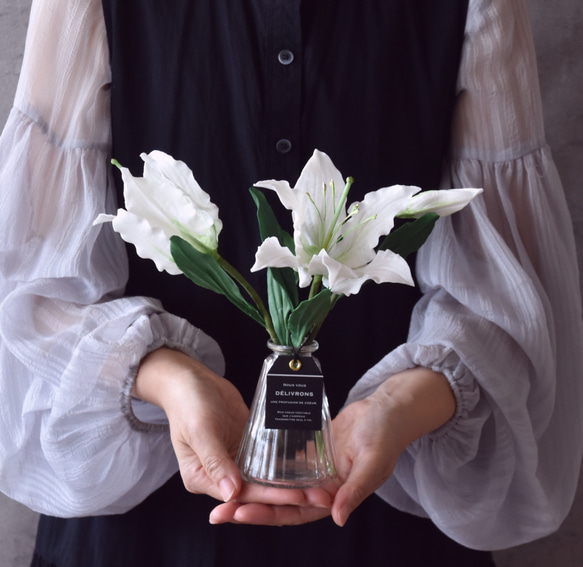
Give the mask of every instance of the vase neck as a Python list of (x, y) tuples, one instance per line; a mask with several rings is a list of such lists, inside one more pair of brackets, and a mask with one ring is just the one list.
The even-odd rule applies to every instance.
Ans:
[(302, 346), (297, 351), (294, 347), (286, 345), (281, 345), (268, 341), (267, 345), (270, 350), (274, 353), (280, 356), (292, 356), (296, 355), (303, 356), (309, 356), (316, 351), (319, 347), (318, 341), (312, 341)]

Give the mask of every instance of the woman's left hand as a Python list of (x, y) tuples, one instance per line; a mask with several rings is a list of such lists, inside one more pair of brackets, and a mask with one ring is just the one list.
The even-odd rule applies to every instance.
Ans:
[(390, 477), (400, 454), (412, 441), (446, 423), (455, 413), (455, 399), (447, 380), (443, 375), (424, 368), (415, 368), (394, 375), (377, 389), (375, 393), (361, 401), (355, 402), (344, 408), (333, 422), (337, 454), (338, 479), (318, 489), (326, 492), (332, 500), (331, 508), (319, 508), (308, 505), (292, 506), (281, 506), (256, 503), (247, 497), (253, 492), (251, 486), (244, 487), (237, 500), (217, 506), (211, 513), (211, 523), (223, 523), (227, 522), (269, 525), (294, 525), (314, 521), (331, 514), (336, 524), (343, 526), (352, 512)]

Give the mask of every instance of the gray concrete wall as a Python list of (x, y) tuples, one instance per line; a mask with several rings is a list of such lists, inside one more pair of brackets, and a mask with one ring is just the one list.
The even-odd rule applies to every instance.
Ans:
[[(31, 0), (0, 0), (0, 128), (4, 125), (10, 109), (15, 90), (22, 59), (23, 48)], [(29, 565), (36, 531), (37, 515), (23, 506), (9, 499), (0, 492), (0, 567), (24, 567)]]
[[(583, 3), (579, 0), (529, 0), (537, 49), (548, 139), (565, 185), (567, 196), (572, 212), (579, 249), (580, 265), (583, 265), (583, 21)], [(569, 518), (556, 534), (534, 543), (496, 553), (497, 567), (578, 567), (583, 564), (583, 483)], [(30, 0), (0, 0), (0, 124), (4, 124), (9, 111), (20, 67)], [(0, 567), (23, 567), (28, 565), (36, 526), (36, 515), (0, 494)]]

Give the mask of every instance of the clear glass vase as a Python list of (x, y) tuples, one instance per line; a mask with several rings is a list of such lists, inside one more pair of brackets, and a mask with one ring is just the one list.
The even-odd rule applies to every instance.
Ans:
[(236, 461), (243, 478), (247, 481), (284, 488), (311, 487), (322, 485), (336, 477), (335, 453), (330, 414), (319, 361), (311, 355), (319, 348), (316, 341), (304, 346), (296, 353), (291, 347), (267, 343), (272, 353), (265, 359)]

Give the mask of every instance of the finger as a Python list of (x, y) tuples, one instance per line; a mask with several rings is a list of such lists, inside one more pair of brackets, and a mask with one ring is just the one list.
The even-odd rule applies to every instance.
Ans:
[(268, 487), (253, 483), (244, 483), (243, 487), (236, 499), (238, 503), (259, 503), (276, 505), (311, 506), (325, 508), (330, 508), (332, 504), (332, 500), (339, 487), (336, 483), (330, 483), (321, 487), (314, 487), (302, 489), (295, 489)]
[(209, 522), (212, 524), (237, 523), (234, 520), (235, 511), (242, 505), (237, 502), (226, 502), (228, 503), (221, 504), (215, 507), (211, 512), (209, 518)]
[(206, 494), (216, 499), (226, 502), (235, 498), (240, 490), (241, 482), (240, 477), (237, 477), (238, 471), (235, 466), (232, 473), (228, 473), (216, 484), (208, 478), (204, 469), (200, 464), (196, 467), (187, 465), (180, 463), (180, 473), (186, 490), (194, 494)]
[(259, 525), (279, 526), (288, 525), (298, 525), (322, 519), (330, 514), (330, 508), (323, 508), (291, 506), (273, 506), (265, 504), (249, 503), (251, 504), (241, 504), (233, 502), (217, 506), (211, 513), (209, 522), (213, 524), (228, 523)]
[(181, 459), (178, 450), (177, 454), (181, 463), (181, 473), (186, 489), (192, 492), (205, 492), (226, 502), (231, 500), (240, 492), (242, 485), (242, 480), (238, 469), (219, 437), (209, 433), (198, 437), (203, 439), (193, 440), (189, 445), (190, 458)]
[(377, 461), (371, 458), (369, 459), (361, 458), (354, 463), (348, 477), (344, 483), (339, 489), (334, 499), (331, 513), (335, 523), (340, 526), (344, 526), (350, 514), (390, 476), (389, 472), (383, 473), (384, 469), (379, 467)]
[[(220, 505), (211, 513), (210, 523), (243, 523), (267, 525), (295, 525), (313, 521), (329, 515), (334, 495), (338, 490), (340, 481), (335, 481), (322, 486), (303, 489), (285, 489), (263, 486), (251, 483), (245, 483), (236, 502)], [(301, 512), (295, 508), (305, 508)]]

